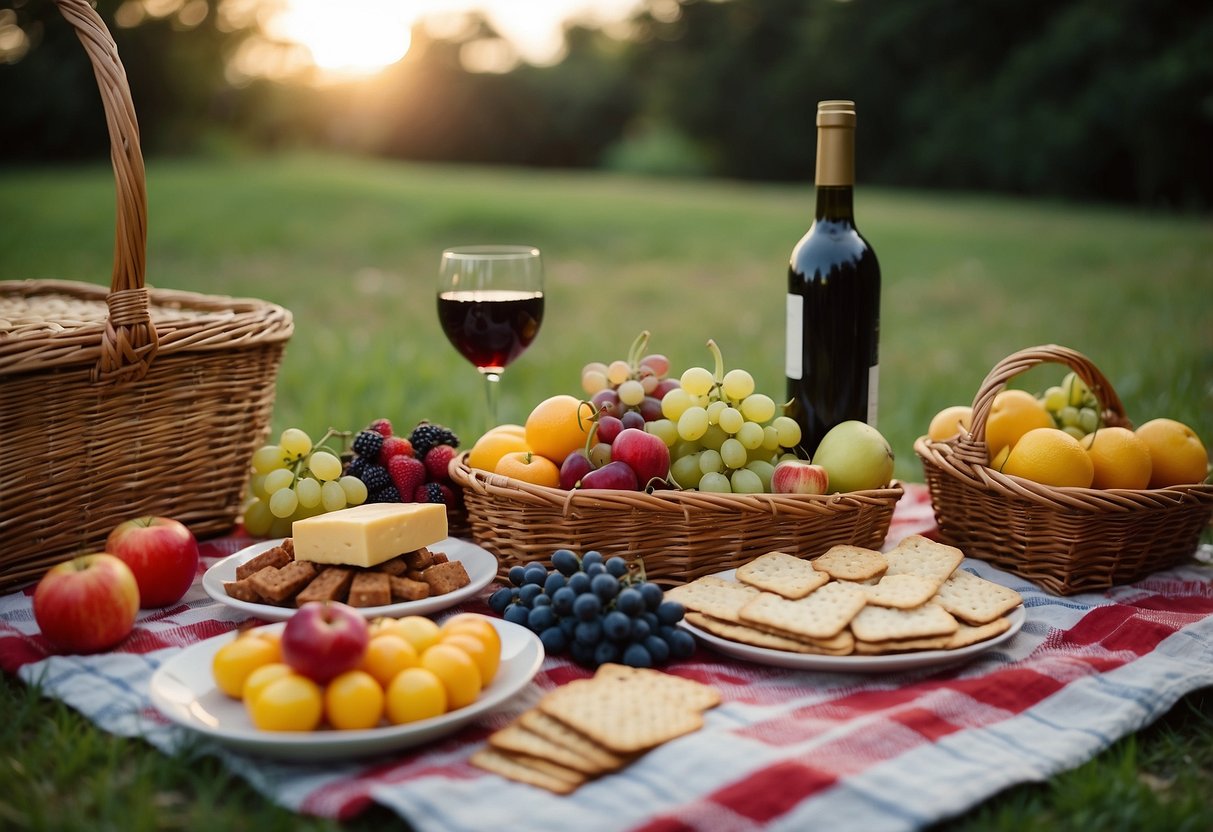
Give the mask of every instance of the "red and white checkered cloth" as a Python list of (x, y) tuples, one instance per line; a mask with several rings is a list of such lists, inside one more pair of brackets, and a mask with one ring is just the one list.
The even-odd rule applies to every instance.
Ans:
[[(744, 663), (700, 648), (693, 658), (665, 669), (718, 687), (724, 703), (707, 713), (704, 729), (658, 748), (621, 770), (562, 797), (496, 777), (468, 765), (468, 758), (486, 737), (555, 686), (589, 673), (561, 658), (548, 657), (533, 684), (505, 708), (434, 744), (366, 760), (322, 763), (267, 761), (211, 745), (166, 722), (149, 704), (148, 683), (154, 668), (182, 647), (231, 630), (243, 616), (208, 599), (198, 583), (175, 608), (142, 613), (134, 634), (113, 653), (87, 657), (49, 655), (31, 614), (31, 590), (0, 597), (0, 666), (74, 707), (107, 732), (143, 738), (166, 753), (187, 749), (213, 753), (270, 799), (297, 812), (340, 818), (353, 816), (374, 801), (389, 806), (420, 830), (528, 829), (533, 830), (797, 830), (827, 824), (834, 832), (916, 829), (961, 812), (1014, 783), (1040, 780), (1082, 763), (1119, 738), (1161, 717), (1184, 693), (1213, 684), (1213, 570), (1194, 563), (1106, 593), (1057, 598), (979, 561), (966, 560), (965, 568), (1013, 587), (1024, 596), (1028, 621), (1015, 638), (959, 667), (881, 675), (804, 672)], [(911, 485), (897, 510), (889, 540), (934, 528), (926, 488)], [(232, 537), (203, 543), (205, 566), (251, 542)]]

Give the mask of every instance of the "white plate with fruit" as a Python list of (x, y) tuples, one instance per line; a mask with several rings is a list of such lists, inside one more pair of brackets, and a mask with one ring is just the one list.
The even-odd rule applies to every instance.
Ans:
[[(151, 701), (158, 711), (172, 722), (229, 747), (260, 756), (305, 761), (346, 758), (384, 753), (412, 747), (454, 732), (515, 696), (528, 685), (541, 666), (545, 654), (539, 639), (527, 629), (505, 621), (476, 616), (490, 623), (500, 637), (500, 661), (490, 684), (482, 689), (472, 702), (439, 715), (392, 725), (385, 716), (372, 728), (338, 730), (325, 724), (314, 730), (264, 730), (257, 727), (244, 702), (221, 691), (212, 668), (217, 652), (247, 633), (231, 632), (188, 647), (162, 664), (153, 674), (150, 684)], [(288, 625), (283, 621), (257, 629), (272, 634), (281, 634)]]
[[(450, 560), (462, 562), (471, 582), (453, 591), (440, 595), (433, 595), (419, 600), (357, 608), (365, 618), (431, 614), (455, 605), (474, 596), (492, 582), (498, 571), (498, 561), (492, 553), (470, 542), (456, 538), (450, 537), (429, 546), (433, 551), (445, 553)], [(283, 543), (283, 538), (264, 541), (247, 547), (221, 560), (208, 569), (203, 578), (203, 587), (209, 596), (217, 602), (267, 621), (283, 621), (295, 612), (295, 607), (245, 601), (230, 597), (223, 584), (235, 580), (238, 566)]]

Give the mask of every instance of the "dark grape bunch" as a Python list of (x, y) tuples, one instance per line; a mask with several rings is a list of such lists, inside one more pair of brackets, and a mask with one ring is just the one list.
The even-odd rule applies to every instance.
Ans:
[(589, 668), (616, 661), (634, 667), (651, 667), (692, 655), (695, 640), (688, 632), (676, 626), (686, 612), (679, 602), (664, 600), (661, 587), (644, 579), (643, 566), (632, 572), (623, 557), (604, 558), (600, 552), (588, 551), (580, 558), (570, 549), (558, 549), (552, 554), (553, 571), (539, 564), (513, 566), (509, 573), (511, 586), (498, 589), (489, 598), (489, 607), (510, 622), (522, 625), (538, 634), (548, 654), (569, 653), (574, 661)]

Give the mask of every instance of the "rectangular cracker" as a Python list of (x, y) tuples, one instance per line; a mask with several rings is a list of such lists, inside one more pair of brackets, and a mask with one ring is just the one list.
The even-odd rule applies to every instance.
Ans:
[[(478, 749), (469, 759), (469, 763), (481, 769), (515, 781), (545, 789), (554, 793), (563, 795), (573, 792), (584, 780), (584, 776), (579, 780), (551, 768), (544, 769), (534, 764), (533, 760), (500, 751), (490, 747)], [(564, 770), (570, 774), (578, 774), (569, 770)]]
[(1010, 619), (1003, 617), (987, 623), (975, 626), (969, 625), (962, 621), (957, 631), (951, 637), (946, 649), (955, 649), (984, 641), (1000, 634), (1009, 629), (1011, 625)]
[(783, 632), (818, 639), (827, 639), (838, 635), (866, 605), (865, 589), (850, 584), (830, 582), (799, 601), (790, 601), (772, 593), (762, 593), (738, 612), (742, 622), (775, 628)]
[(819, 646), (819, 642), (799, 639), (740, 624), (719, 620), (694, 611), (685, 613), (685, 620), (693, 626), (728, 640), (756, 647), (805, 654), (828, 655), (847, 655), (852, 651), (853, 637), (849, 646), (837, 648), (827, 648)]
[(228, 596), (238, 600), (253, 603), (265, 603), (262, 597), (250, 583), (249, 579), (245, 578), (240, 580), (232, 581), (225, 581), (223, 585)]
[(430, 588), (428, 584), (422, 581), (415, 581), (405, 577), (389, 576), (389, 583), (392, 600), (396, 602), (405, 602), (418, 600), (428, 597), (430, 593)]
[(471, 583), (470, 578), (462, 562), (458, 561), (445, 561), (440, 563), (435, 563), (422, 571), (422, 579), (429, 587), (431, 595), (445, 595)]
[(629, 757), (616, 754), (566, 725), (535, 708), (531, 708), (519, 716), (518, 723), (529, 731), (557, 745), (562, 746), (602, 771), (612, 771), (621, 767), (629, 761)]
[(246, 579), (267, 566), (271, 566), (281, 569), (294, 559), (283, 546), (279, 545), (263, 552), (236, 567), (236, 577), (237, 581)]
[(911, 610), (906, 610), (874, 606), (867, 606), (850, 622), (851, 630), (858, 641), (875, 642), (954, 634), (959, 626), (957, 620), (935, 603), (929, 603)]
[(252, 587), (264, 598), (276, 604), (282, 603), (305, 587), (317, 574), (317, 568), (310, 562), (292, 561), (281, 568), (266, 566), (248, 579)]
[(406, 569), (419, 571), (424, 569), (433, 563), (433, 556), (428, 548), (424, 547), (423, 548), (410, 552), (404, 554), (400, 556), (406, 564)]
[(728, 581), (712, 576), (704, 576), (690, 583), (668, 589), (664, 592), (664, 599), (680, 602), (687, 609), (703, 613), (718, 619), (740, 623), (738, 615), (741, 608), (759, 595), (760, 590), (734, 581)]
[(490, 735), (488, 739), (489, 745), (498, 750), (545, 760), (588, 776), (595, 776), (610, 769), (560, 743), (556, 743), (541, 735), (531, 731), (518, 722), (514, 722)]
[(944, 636), (890, 640), (881, 642), (872, 642), (856, 641), (855, 648), (855, 655), (881, 655), (893, 653), (940, 649), (947, 649), (953, 636)]
[(399, 576), (406, 572), (409, 568), (404, 556), (398, 556), (381, 563), (374, 567), (374, 571), (382, 572), (392, 576)]
[(920, 535), (912, 535), (905, 538), (892, 549), (884, 554), (889, 566), (886, 574), (913, 574), (942, 581), (946, 580), (962, 562), (964, 555), (959, 549), (936, 542)]
[(615, 663), (606, 663), (600, 665), (593, 678), (597, 680), (618, 682), (628, 685), (633, 691), (643, 695), (674, 698), (687, 707), (701, 711), (714, 707), (721, 702), (719, 691), (708, 685), (655, 669), (637, 668)]
[(969, 624), (976, 625), (988, 623), (1002, 616), (1022, 603), (1022, 598), (1018, 592), (965, 571), (957, 569), (942, 585), (938, 591), (939, 604), (951, 614)]
[(311, 601), (342, 601), (346, 599), (353, 576), (352, 570), (343, 568), (327, 568), (320, 571), (310, 583), (295, 596), (296, 607)]
[(941, 582), (935, 579), (913, 574), (885, 574), (877, 584), (866, 588), (865, 593), (869, 604), (902, 609), (911, 609), (922, 605), (934, 597), (940, 586)]
[(825, 572), (816, 570), (811, 562), (782, 552), (769, 552), (750, 561), (735, 570), (738, 582), (794, 600), (804, 597), (827, 582), (830, 578)]
[(864, 581), (878, 576), (884, 573), (887, 567), (887, 563), (883, 554), (877, 551), (852, 545), (835, 545), (811, 562), (814, 568), (838, 580), (853, 581)]
[(369, 607), (384, 606), (391, 603), (391, 595), (390, 578), (387, 574), (375, 572), (359, 572), (353, 576), (348, 595), (348, 605), (355, 607)]

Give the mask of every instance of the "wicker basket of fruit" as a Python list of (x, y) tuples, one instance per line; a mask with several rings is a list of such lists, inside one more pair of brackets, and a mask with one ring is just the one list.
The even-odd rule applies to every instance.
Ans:
[[(547, 562), (554, 550), (562, 548), (642, 559), (648, 579), (671, 586), (738, 566), (772, 550), (810, 558), (842, 543), (878, 549), (885, 539), (902, 486), (892, 481), (892, 453), (882, 436), (858, 422), (838, 431), (835, 444), (861, 442), (873, 451), (860, 478), (847, 483), (841, 461), (833, 470), (789, 458), (800, 437), (799, 427), (766, 396), (755, 392), (752, 376), (738, 369), (725, 374), (718, 348), (709, 342), (716, 359), (715, 373), (694, 366), (677, 379), (665, 379), (669, 364), (663, 355), (638, 358), (638, 345), (622, 366), (587, 365), (581, 380), (589, 402), (569, 395), (554, 396), (534, 407), (523, 430), (504, 427), (488, 433), (449, 466), (453, 481), (462, 487), (473, 540), (498, 556), (503, 576), (512, 566)], [(824, 438), (816, 453), (823, 461), (829, 455)], [(838, 479), (829, 494), (826, 477)]]
[[(1019, 351), (999, 362), (986, 377), (972, 404), (970, 428), (949, 439), (920, 437), (914, 445), (923, 465), (942, 539), (972, 555), (1017, 574), (1056, 594), (1067, 595), (1133, 582), (1154, 571), (1182, 563), (1193, 555), (1213, 512), (1213, 486), (1207, 482), (1208, 453), (1192, 431), (1176, 421), (1157, 418), (1134, 431), (1118, 395), (1104, 376), (1084, 355), (1062, 346), (1044, 345)], [(1066, 432), (1054, 422), (1045, 401), (1040, 403), (1044, 423), (1017, 436), (999, 437), (991, 448), (988, 439), (1003, 428), (995, 420), (1000, 410), (1019, 406), (1014, 397), (1025, 400), (1026, 391), (1003, 391), (1009, 380), (1041, 363), (1060, 363), (1073, 371), (1064, 393), (1069, 410), (1090, 409), (1092, 423)], [(1030, 427), (1032, 419), (1020, 418), (1021, 427)]]
[(37, 577), (51, 564), (75, 552), (103, 544), (106, 534), (122, 519), (143, 514), (171, 514), (200, 534), (228, 530), (238, 518), (249, 456), (268, 431), (278, 367), (293, 326), (290, 311), (261, 301), (145, 288), (147, 202), (138, 131), (125, 74), (105, 25), (86, 0), (57, 0), (62, 13), (76, 31), (95, 69), (109, 128), (117, 194), (115, 253), (110, 287), (58, 280), (0, 281), (0, 431), (6, 439), (0, 526), (5, 545), (0, 552), (0, 586), (7, 587)]

